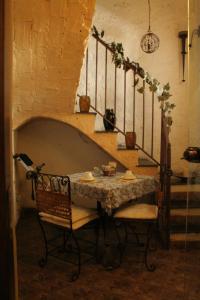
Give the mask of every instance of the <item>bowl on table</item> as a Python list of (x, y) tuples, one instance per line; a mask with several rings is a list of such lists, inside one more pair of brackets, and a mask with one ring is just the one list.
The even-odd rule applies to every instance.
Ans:
[(103, 176), (114, 176), (116, 173), (116, 168), (110, 165), (102, 165)]
[(136, 179), (136, 177), (132, 172), (131, 170), (126, 170), (126, 171), (122, 177), (121, 178), (121, 179), (126, 180), (132, 180)]
[(80, 179), (82, 181), (88, 182), (93, 181), (95, 180), (94, 175), (93, 177), (92, 172), (88, 171), (89, 172), (85, 172)]

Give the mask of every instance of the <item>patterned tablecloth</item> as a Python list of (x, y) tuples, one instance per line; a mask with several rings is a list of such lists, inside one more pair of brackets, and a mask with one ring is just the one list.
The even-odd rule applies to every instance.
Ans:
[(107, 213), (111, 214), (113, 209), (118, 207), (129, 200), (138, 198), (155, 191), (157, 184), (154, 177), (150, 176), (140, 175), (136, 175), (136, 179), (132, 180), (125, 180), (121, 179), (123, 173), (118, 173), (114, 176), (101, 176), (95, 177), (95, 180), (90, 182), (85, 182), (81, 181), (81, 177), (82, 177), (84, 173), (77, 173), (69, 176), (71, 181), (72, 200), (76, 203), (76, 199), (79, 199), (79, 203), (83, 203), (88, 201), (92, 202), (96, 205), (98, 200)]

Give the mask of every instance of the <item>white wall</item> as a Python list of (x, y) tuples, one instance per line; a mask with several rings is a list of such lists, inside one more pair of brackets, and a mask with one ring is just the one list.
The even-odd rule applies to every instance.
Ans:
[[(188, 76), (189, 82), (189, 94), (188, 99), (189, 103), (188, 107), (189, 123), (188, 121), (189, 126), (188, 130), (189, 140), (188, 146), (196, 146), (200, 147), (200, 121), (199, 123), (200, 115), (200, 63), (199, 65), (200, 57), (200, 38), (195, 34), (193, 38), (191, 50), (190, 48), (188, 57), (189, 63), (189, 72)], [(192, 32), (200, 26), (200, 0), (189, 0), (189, 40), (191, 41)], [(199, 173), (200, 168), (199, 164), (189, 163), (187, 164), (190, 173), (194, 171)]]
[[(164, 1), (156, 0), (151, 0), (151, 27), (153, 32), (159, 36), (160, 40), (160, 46), (158, 50), (151, 54), (147, 54), (142, 51), (140, 47), (140, 41), (142, 36), (146, 33), (148, 26), (148, 2), (145, 0), (140, 1), (132, 0), (121, 1), (119, 0), (97, 0), (95, 14), (93, 22), (100, 31), (105, 29), (105, 34), (104, 39), (108, 42), (114, 41), (123, 43), (125, 53), (130, 59), (140, 63), (140, 65), (154, 77), (158, 79), (163, 84), (169, 82), (171, 87), (172, 99), (176, 106), (173, 112), (173, 118), (174, 122), (171, 131), (172, 153), (172, 164), (174, 169), (184, 169), (184, 164), (180, 159), (184, 150), (188, 144), (188, 118), (187, 87), (188, 82), (182, 83), (182, 68), (181, 45), (177, 35), (179, 31), (187, 30), (187, 0), (168, 0)], [(89, 94), (94, 101), (94, 86), (92, 86), (92, 81), (90, 77), (94, 78), (95, 70), (94, 66), (89, 65)], [(158, 156), (159, 147), (158, 143), (160, 134), (159, 127), (159, 116), (155, 121), (155, 147)], [(118, 104), (119, 108), (118, 125), (122, 121), (123, 105), (121, 100), (124, 96), (119, 92), (118, 96), (119, 100)], [(104, 100), (104, 94), (100, 91), (104, 90), (104, 75), (100, 74), (101, 82), (99, 87), (98, 98)], [(132, 99), (128, 92), (127, 100), (129, 103), (127, 106), (127, 115), (131, 115), (132, 111)], [(100, 50), (99, 72), (103, 74), (105, 62), (104, 63), (103, 55)], [(149, 116), (146, 114), (146, 139), (150, 136), (150, 129)], [(84, 73), (82, 72), (79, 91), (83, 94), (85, 93), (84, 80)], [(139, 122), (137, 130), (138, 141), (141, 141), (141, 125)], [(113, 96), (113, 92), (108, 90), (108, 102)], [(141, 106), (141, 96), (137, 94), (138, 106)], [(141, 118), (141, 107), (138, 110), (138, 123)], [(111, 83), (113, 88), (113, 80), (112, 75), (108, 75)], [(151, 98), (147, 97), (146, 102), (147, 107)], [(93, 42), (90, 38), (89, 45), (89, 50)], [(159, 111), (159, 103), (156, 108), (157, 114)], [(127, 124), (127, 129), (131, 128), (131, 124)], [(145, 148), (149, 149), (148, 142)], [(96, 125), (102, 127), (102, 123)], [(187, 73), (187, 62), (186, 64), (186, 75)]]

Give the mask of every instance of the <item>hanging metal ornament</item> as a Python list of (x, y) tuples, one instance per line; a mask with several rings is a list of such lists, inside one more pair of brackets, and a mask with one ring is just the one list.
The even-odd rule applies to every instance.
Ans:
[(151, 11), (150, 0), (148, 0), (149, 14), (149, 25), (147, 33), (142, 37), (141, 42), (140, 44), (143, 51), (147, 53), (152, 53), (156, 51), (159, 47), (160, 40), (159, 40), (158, 36), (154, 34), (151, 30), (150, 20), (151, 16)]

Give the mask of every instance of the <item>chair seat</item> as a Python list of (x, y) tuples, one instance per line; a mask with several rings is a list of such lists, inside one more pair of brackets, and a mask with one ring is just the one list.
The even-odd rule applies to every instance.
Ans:
[(152, 220), (157, 219), (158, 213), (158, 209), (157, 205), (145, 204), (131, 204), (133, 205), (129, 205), (123, 208), (119, 208), (115, 214), (114, 217), (117, 218), (136, 219), (143, 219)]
[[(93, 220), (99, 217), (97, 213), (96, 210), (72, 205), (72, 229), (75, 230), (83, 226)], [(51, 223), (68, 228), (70, 228), (70, 221), (67, 219), (50, 214), (43, 212), (39, 212), (39, 216), (41, 217), (41, 220), (46, 222)]]

